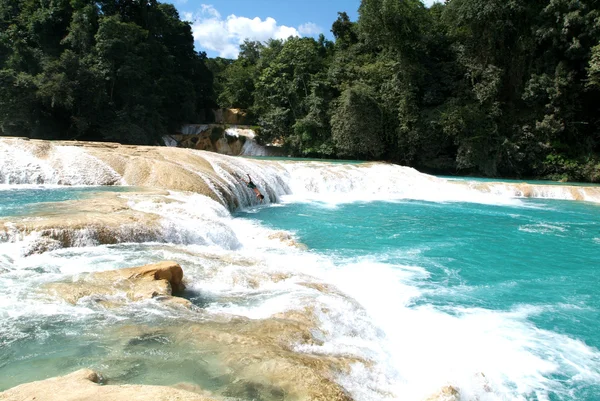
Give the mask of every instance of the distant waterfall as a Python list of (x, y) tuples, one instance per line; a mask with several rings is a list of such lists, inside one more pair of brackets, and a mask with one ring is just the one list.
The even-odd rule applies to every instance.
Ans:
[(228, 126), (225, 130), (223, 125), (215, 124), (189, 124), (183, 126), (178, 134), (169, 135), (163, 136), (163, 141), (166, 146), (173, 147), (193, 148), (199, 150), (206, 150), (228, 155), (259, 156), (274, 156), (278, 157), (286, 155), (281, 147), (259, 145), (255, 140), (256, 134), (253, 128), (249, 126)]

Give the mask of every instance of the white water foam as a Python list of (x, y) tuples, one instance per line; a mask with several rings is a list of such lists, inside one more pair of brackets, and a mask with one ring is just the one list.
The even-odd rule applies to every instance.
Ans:
[[(308, 161), (265, 161), (231, 157), (209, 152), (188, 150), (208, 160), (221, 180), (225, 181), (231, 194), (239, 201), (235, 207), (258, 204), (252, 191), (248, 190), (240, 180), (250, 174), (265, 197), (265, 203), (280, 202), (285, 195), (289, 201), (317, 200), (333, 204), (357, 201), (411, 199), (438, 202), (471, 202), (487, 204), (515, 205), (523, 206), (519, 199), (522, 195), (517, 184), (493, 183), (482, 186), (478, 183), (457, 184), (456, 181), (443, 179), (420, 173), (414, 169), (386, 163), (365, 163), (349, 164)], [(127, 184), (111, 167), (90, 155), (82, 147), (47, 144), (43, 146), (36, 142), (16, 141), (0, 141), (0, 184), (123, 185)], [(551, 199), (575, 199), (575, 191), (579, 199), (600, 202), (600, 193), (580, 188), (530, 185), (531, 197)], [(192, 167), (181, 164), (195, 174), (202, 175)], [(212, 182), (212, 177), (202, 177), (205, 181)]]
[[(563, 394), (567, 391), (560, 381), (547, 378), (553, 373), (568, 370), (571, 379), (598, 384), (599, 352), (582, 343), (559, 334), (537, 329), (526, 318), (535, 312), (524, 308), (516, 311), (498, 312), (474, 308), (447, 310), (412, 304), (423, 294), (418, 282), (427, 278), (427, 272), (417, 266), (388, 265), (369, 259), (335, 261), (285, 245), (268, 237), (274, 232), (250, 221), (232, 218), (224, 207), (203, 196), (173, 193), (165, 199), (131, 198), (131, 208), (162, 216), (165, 239), (182, 245), (146, 244), (142, 253), (136, 244), (55, 250), (26, 258), (3, 245), (0, 251), (0, 287), (9, 289), (6, 297), (0, 298), (0, 316), (10, 318), (96, 313), (85, 304), (74, 306), (46, 302), (29, 291), (44, 282), (64, 278), (70, 274), (143, 264), (164, 259), (174, 259), (185, 263), (186, 274), (193, 278), (189, 288), (217, 297), (245, 300), (241, 302), (210, 302), (205, 309), (214, 314), (240, 315), (255, 319), (268, 317), (306, 304), (327, 312), (319, 312), (321, 346), (297, 346), (298, 351), (322, 354), (358, 356), (376, 362), (372, 368), (356, 364), (350, 374), (338, 377), (358, 401), (389, 399), (421, 400), (447, 384), (458, 386), (465, 400), (497, 401), (504, 400), (549, 399), (549, 392)], [(270, 200), (346, 202), (382, 199), (418, 199), (437, 202), (454, 201), (499, 204), (520, 204), (509, 195), (484, 193), (470, 188), (462, 188), (403, 167), (383, 164), (346, 165), (306, 162), (264, 163), (203, 153), (232, 192), (247, 205), (252, 204), (252, 195), (238, 179), (248, 172)], [(59, 182), (53, 170), (40, 162), (29, 161), (22, 176), (15, 171), (7, 175), (9, 184), (19, 182)], [(339, 291), (323, 292), (301, 285), (306, 281), (335, 286)], [(255, 279), (269, 273), (285, 275), (281, 280)], [(63, 178), (75, 182), (87, 182), (85, 178)], [(79, 157), (76, 151), (67, 150), (69, 157)], [(46, 272), (41, 280), (38, 269)]]
[(234, 232), (228, 223), (231, 216), (225, 208), (213, 200), (203, 195), (171, 192), (168, 197), (160, 196), (152, 197), (146, 196), (130, 198), (129, 206), (134, 210), (161, 215), (162, 232), (160, 236), (162, 241), (179, 244), (193, 244), (218, 246), (230, 250), (238, 249), (240, 244)]
[(263, 146), (259, 145), (253, 140), (246, 140), (242, 148), (240, 155), (247, 156), (269, 156), (269, 150)]
[[(201, 195), (172, 193), (166, 198), (147, 199), (133, 197), (130, 201), (133, 209), (159, 214), (165, 218), (165, 235), (177, 242), (191, 245), (133, 244), (56, 250), (25, 258), (5, 248), (0, 249), (4, 259), (0, 259), (0, 287), (10, 289), (0, 303), (0, 315), (7, 319), (44, 319), (72, 315), (74, 319), (88, 319), (99, 312), (83, 299), (77, 306), (47, 301), (30, 291), (43, 283), (63, 279), (69, 275), (143, 264), (165, 259), (177, 260), (184, 266), (189, 288), (206, 296), (208, 305), (202, 310), (210, 315), (243, 316), (253, 319), (261, 319), (301, 307), (314, 308), (320, 321), (319, 330), (313, 334), (322, 341), (322, 345), (296, 345), (296, 351), (323, 355), (354, 356), (375, 362), (371, 367), (355, 364), (351, 372), (338, 378), (357, 401), (394, 400), (422, 400), (448, 384), (458, 387), (464, 400), (498, 401), (505, 400), (549, 399), (549, 392), (563, 394), (567, 391), (560, 381), (547, 378), (553, 373), (568, 371), (573, 380), (598, 384), (598, 352), (580, 342), (559, 334), (537, 329), (526, 319), (538, 311), (525, 308), (513, 311), (500, 312), (474, 308), (441, 310), (430, 305), (417, 306), (413, 303), (423, 295), (419, 284), (428, 278), (428, 272), (418, 266), (390, 265), (369, 257), (347, 260), (334, 260), (292, 247), (270, 237), (274, 232), (250, 220), (232, 218), (224, 207)], [(330, 290), (322, 291), (302, 284), (307, 282), (320, 285), (327, 284)], [(14, 342), (19, 338), (19, 331), (5, 337)], [(152, 306), (152, 313), (171, 313)], [(272, 280), (269, 275), (280, 275)]]
[[(412, 269), (370, 262), (342, 265), (338, 272), (326, 269), (313, 273), (325, 281), (334, 283), (344, 293), (355, 299), (360, 307), (326, 302), (336, 314), (324, 316), (323, 331), (336, 334), (322, 347), (307, 347), (314, 352), (316, 348), (327, 354), (343, 352), (370, 357), (379, 362), (374, 369), (356, 368), (351, 376), (341, 379), (359, 400), (395, 399), (404, 400), (423, 400), (446, 385), (451, 385), (460, 390), (462, 400), (483, 400), (492, 401), (509, 400), (550, 399), (550, 392), (568, 398), (570, 384), (577, 383), (581, 386), (587, 383), (600, 384), (600, 352), (579, 341), (558, 333), (541, 330), (529, 322), (528, 318), (539, 313), (536, 308), (522, 307), (513, 311), (494, 311), (476, 308), (446, 308), (442, 310), (430, 305), (416, 306), (411, 303), (420, 297), (418, 281), (427, 273)], [(549, 379), (554, 374), (571, 376), (569, 384), (560, 379)], [(369, 383), (370, 392), (364, 383)], [(380, 394), (391, 394), (387, 398)]]
[[(246, 174), (250, 174), (269, 202), (285, 201), (290, 202), (317, 201), (333, 205), (343, 203), (361, 201), (414, 199), (437, 202), (472, 202), (488, 204), (523, 205), (522, 201), (511, 196), (494, 194), (483, 192), (464, 186), (450, 184), (446, 180), (420, 173), (411, 168), (388, 164), (378, 163), (348, 164), (321, 162), (279, 161), (266, 162), (241, 158), (234, 158), (212, 153), (201, 153), (207, 159), (219, 176), (229, 183), (231, 191), (242, 200), (247, 196), (237, 188), (240, 178), (246, 178)], [(232, 176), (228, 171), (234, 171), (237, 177)]]
[(562, 233), (565, 233), (567, 229), (564, 227), (559, 226), (541, 222), (540, 223), (524, 225), (519, 227), (519, 231), (541, 234), (553, 234), (558, 236)]
[(5, 185), (16, 184), (82, 185), (115, 185), (122, 184), (121, 177), (111, 168), (79, 147), (71, 146), (60, 146), (48, 145), (48, 149), (43, 149), (44, 155), (35, 155), (36, 147), (27, 141), (18, 141), (11, 145), (0, 140), (0, 183)]

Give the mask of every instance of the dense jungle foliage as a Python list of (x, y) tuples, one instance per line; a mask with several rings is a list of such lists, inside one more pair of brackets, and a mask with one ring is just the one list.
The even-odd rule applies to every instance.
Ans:
[(284, 41), (244, 42), (237, 60), (210, 59), (194, 50), (190, 23), (182, 22), (173, 6), (150, 0), (0, 0), (0, 126), (5, 135), (53, 138), (113, 140), (125, 143), (159, 143), (160, 137), (184, 123), (201, 121), (203, 108), (220, 106), (247, 109), (260, 129), (260, 139), (266, 143), (278, 140), (295, 156), (387, 160), (434, 172), (600, 181), (600, 0), (450, 0), (427, 9), (419, 0), (361, 0), (358, 22), (341, 12), (331, 28), (335, 40), (292, 37)]
[(0, 0), (0, 126), (3, 134), (49, 139), (99, 140), (141, 144), (160, 144), (162, 136), (180, 127), (182, 122), (198, 120), (198, 110), (212, 106), (212, 75), (205, 65), (205, 55), (196, 53), (190, 23), (182, 22), (174, 6), (151, 0)]

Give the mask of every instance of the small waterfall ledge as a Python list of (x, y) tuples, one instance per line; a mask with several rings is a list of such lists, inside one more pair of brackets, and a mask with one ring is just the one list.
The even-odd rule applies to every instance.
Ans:
[(289, 195), (302, 199), (317, 199), (321, 201), (337, 203), (361, 200), (381, 200), (408, 199), (502, 204), (519, 202), (519, 198), (578, 200), (600, 203), (600, 186), (543, 185), (513, 182), (485, 182), (448, 180), (420, 173), (411, 168), (385, 163), (363, 163), (347, 164), (322, 161), (262, 160), (235, 157), (199, 150), (170, 147), (139, 146), (89, 142), (36, 140), (2, 137), (0, 141), (0, 185), (124, 185), (182, 192), (190, 192), (204, 195), (233, 210), (259, 204), (253, 192), (245, 187), (246, 174), (250, 174), (265, 197), (265, 203), (279, 202), (282, 196)]

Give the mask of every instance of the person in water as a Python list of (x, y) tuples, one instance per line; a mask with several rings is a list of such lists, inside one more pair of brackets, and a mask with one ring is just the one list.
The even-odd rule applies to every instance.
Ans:
[(252, 189), (255, 193), (257, 198), (262, 202), (264, 198), (264, 197), (260, 192), (257, 187), (252, 180), (249, 174), (247, 174), (248, 178), (248, 181), (245, 181), (248, 188)]

